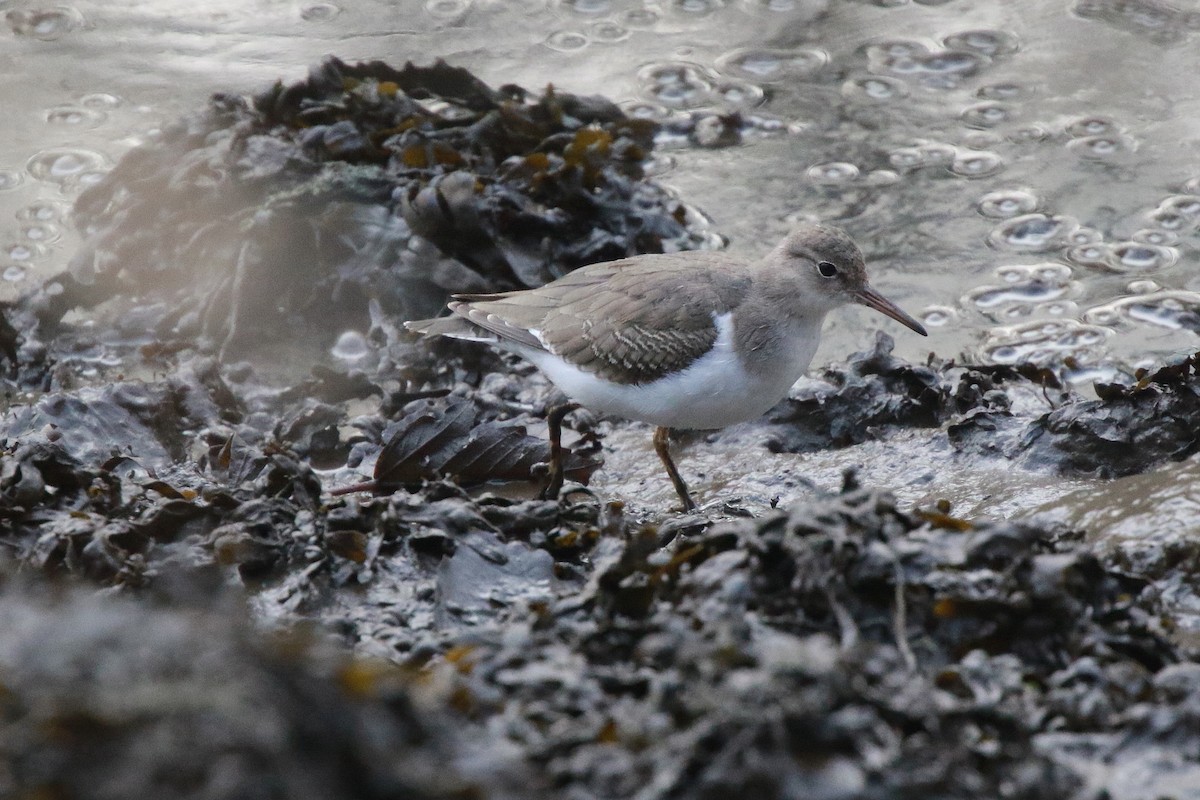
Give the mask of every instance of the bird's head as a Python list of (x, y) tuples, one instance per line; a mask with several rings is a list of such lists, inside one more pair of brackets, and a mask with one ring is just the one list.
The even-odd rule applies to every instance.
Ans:
[(862, 253), (848, 234), (835, 226), (805, 223), (794, 228), (773, 254), (791, 269), (796, 270), (806, 289), (805, 296), (817, 301), (826, 310), (835, 306), (853, 302), (872, 308), (898, 321), (921, 335), (927, 335), (925, 328), (916, 320), (870, 286)]

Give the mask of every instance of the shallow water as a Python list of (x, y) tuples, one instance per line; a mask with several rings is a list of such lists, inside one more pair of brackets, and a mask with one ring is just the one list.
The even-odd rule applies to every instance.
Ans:
[[(737, 146), (712, 148), (666, 138), (655, 167), (658, 179), (704, 210), (735, 249), (763, 253), (795, 218), (839, 219), (864, 244), (878, 288), (928, 323), (928, 341), (896, 329), (898, 355), (919, 360), (927, 351), (1004, 362), (1031, 361), (1056, 367), (1082, 388), (1198, 349), (1200, 297), (1195, 233), (1200, 226), (1200, 170), (1194, 144), (1200, 134), (1198, 16), (1153, 1), (846, 3), (793, 0), (678, 0), (661, 3), (430, 0), (422, 3), (152, 2), (0, 5), (5, 21), (0, 94), (8, 122), (0, 149), (0, 298), (8, 298), (63, 268), (80, 242), (67, 217), (72, 197), (159, 126), (199, 107), (213, 91), (253, 91), (278, 78), (295, 79), (322, 56), (426, 62), (441, 56), (494, 84), (557, 85), (577, 93), (603, 93), (639, 113), (663, 119), (690, 112), (740, 112), (756, 123)], [(864, 479), (893, 486), (914, 504), (946, 496), (963, 514), (1002, 515), (1050, 505), (1067, 521), (1113, 530), (1155, 525), (1158, 503), (1133, 510), (1122, 494), (1037, 475), (1016, 478), (1001, 464), (953, 463), (936, 446), (910, 447), (906, 438), (813, 456), (771, 456), (767, 453), (735, 434), (711, 445), (698, 438), (687, 449), (685, 472), (707, 500), (729, 493), (760, 504), (806, 492), (800, 484), (776, 486), (776, 475), (802, 475), (829, 491), (844, 466), (864, 464)], [(600, 492), (620, 496), (635, 487), (649, 511), (661, 512), (674, 502), (638, 427), (611, 435), (608, 467), (596, 476)], [(864, 309), (833, 314), (814, 364), (835, 360), (866, 344), (874, 326), (897, 327)], [(1185, 477), (1186, 464), (1156, 473), (1163, 486)], [(932, 478), (904, 480), (915, 458)], [(1161, 512), (1191, 522), (1190, 505)]]

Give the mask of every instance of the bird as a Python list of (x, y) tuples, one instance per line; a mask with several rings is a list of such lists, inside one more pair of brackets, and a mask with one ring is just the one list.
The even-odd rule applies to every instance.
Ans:
[(830, 224), (801, 223), (764, 257), (755, 261), (727, 251), (690, 251), (642, 255), (584, 266), (540, 287), (492, 294), (454, 294), (447, 305), (450, 315), (404, 323), (414, 333), (488, 343), (519, 355), (538, 367), (571, 401), (549, 414), (552, 454), (546, 496), (555, 497), (562, 485), (560, 426), (564, 415), (578, 407), (655, 426), (653, 444), (686, 513), (698, 509), (670, 454), (670, 434), (675, 429), (713, 430), (759, 417), (784, 398), (807, 369), (817, 349), (826, 313), (853, 302), (883, 313), (921, 335), (928, 335), (923, 325), (870, 286), (861, 250), (847, 232)]

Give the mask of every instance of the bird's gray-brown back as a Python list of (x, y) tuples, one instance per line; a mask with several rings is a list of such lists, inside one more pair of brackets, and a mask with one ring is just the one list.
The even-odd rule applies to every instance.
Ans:
[(648, 383), (683, 368), (712, 348), (718, 334), (713, 317), (734, 310), (744, 299), (750, 288), (749, 274), (723, 269), (737, 258), (724, 253), (689, 252), (603, 263), (585, 267), (540, 288), (502, 294), (458, 296), (450, 305), (451, 310), (492, 333), (519, 345), (547, 349), (584, 370), (623, 384)]

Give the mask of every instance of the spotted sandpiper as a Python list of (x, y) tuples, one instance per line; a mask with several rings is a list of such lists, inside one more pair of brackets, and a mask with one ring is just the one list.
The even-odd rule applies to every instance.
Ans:
[[(487, 342), (523, 356), (543, 371), (570, 399), (592, 410), (655, 425), (654, 446), (687, 512), (697, 508), (669, 453), (670, 429), (715, 429), (756, 418), (781, 400), (806, 369), (817, 348), (824, 316), (835, 307), (855, 302), (880, 311), (925, 336), (924, 326), (869, 286), (862, 254), (847, 232), (824, 224), (801, 224), (761, 261), (747, 260), (726, 252), (693, 251), (636, 257), (586, 266), (539, 288), (495, 294), (455, 295), (448, 306), (453, 315), (405, 323), (410, 331)], [(555, 493), (561, 484), (561, 465), (551, 462), (551, 485)], [(561, 414), (552, 420), (552, 443), (557, 445), (554, 422), (561, 422)]]

